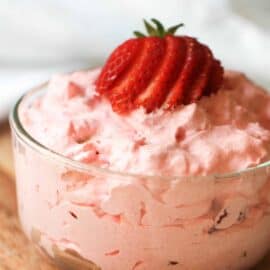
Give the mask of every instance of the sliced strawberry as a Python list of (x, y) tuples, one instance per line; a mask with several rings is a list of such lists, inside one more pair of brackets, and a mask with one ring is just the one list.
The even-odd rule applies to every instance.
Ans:
[(187, 78), (188, 83), (186, 85), (185, 92), (184, 90), (184, 95), (182, 101), (183, 104), (187, 104), (191, 103), (190, 100), (190, 96), (193, 90), (193, 86), (196, 82), (199, 77), (202, 70), (204, 66), (205, 62), (205, 57), (203, 47), (201, 44), (198, 44), (198, 46), (196, 50), (196, 55), (197, 61), (195, 66), (190, 74), (189, 78)]
[(177, 38), (170, 35), (165, 36), (166, 45), (166, 49), (165, 56), (154, 78), (150, 83), (146, 89), (141, 93), (135, 101), (136, 105), (140, 105), (145, 107), (147, 111), (151, 111), (161, 106), (165, 98), (169, 92), (168, 91), (176, 79), (179, 73), (183, 66), (186, 55), (186, 44), (181, 38)]
[(122, 113), (128, 112), (136, 107), (136, 105), (134, 102), (135, 98), (145, 89), (154, 75), (159, 66), (162, 61), (163, 56), (165, 51), (165, 43), (164, 39), (159, 38), (155, 37), (150, 37), (148, 38), (142, 38), (143, 43), (142, 50), (133, 64), (127, 75), (121, 78), (116, 84), (113, 88), (109, 97), (114, 111)]
[(218, 89), (222, 86), (223, 80), (224, 70), (220, 63), (220, 61), (215, 59), (212, 65), (211, 70), (209, 77), (209, 81), (208, 81), (204, 95), (209, 95), (212, 93), (216, 93)]
[(200, 47), (196, 39), (188, 37), (183, 37), (183, 39), (186, 43), (187, 48), (187, 52), (184, 66), (182, 70), (181, 70), (175, 83), (171, 89), (164, 104), (164, 108), (169, 109), (171, 109), (175, 107), (179, 104), (183, 102), (185, 90), (190, 86), (191, 80), (192, 75), (196, 67), (197, 62), (198, 64), (199, 55), (198, 51)]
[(195, 102), (204, 95), (209, 95), (216, 92), (222, 85), (224, 71), (219, 61), (214, 58), (209, 48), (199, 42), (194, 38), (186, 36), (173, 36), (174, 32), (184, 24), (179, 24), (166, 30), (157, 20), (153, 19), (156, 28), (147, 22), (145, 22), (149, 37), (139, 32), (134, 32), (139, 38), (126, 41), (116, 49), (109, 58), (101, 72), (96, 82), (97, 92), (109, 100), (114, 111), (120, 114), (125, 114), (139, 107), (144, 107), (146, 112), (150, 112), (161, 107), (167, 109), (171, 110), (180, 105)]
[(202, 64), (199, 72), (196, 79), (187, 95), (185, 100), (185, 104), (191, 103), (194, 102), (199, 99), (202, 95), (205, 89), (209, 79), (209, 75), (211, 71), (213, 61), (213, 57), (211, 52), (208, 47), (204, 46), (200, 46), (202, 47), (203, 57), (203, 64)]
[(142, 39), (130, 39), (125, 42), (116, 49), (111, 55), (107, 61), (103, 69), (96, 82), (97, 90), (98, 88), (99, 93), (105, 93), (110, 90), (113, 85), (127, 68), (132, 65), (132, 61), (136, 59), (137, 54), (140, 49), (142, 45)]

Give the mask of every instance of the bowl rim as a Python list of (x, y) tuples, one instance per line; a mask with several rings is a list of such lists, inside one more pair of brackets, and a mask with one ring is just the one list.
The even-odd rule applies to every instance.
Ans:
[(100, 167), (96, 165), (82, 163), (82, 162), (74, 160), (63, 155), (47, 147), (31, 136), (23, 126), (20, 120), (19, 113), (19, 108), (22, 104), (28, 97), (33, 95), (38, 92), (46, 90), (45, 87), (47, 87), (50, 81), (46, 81), (32, 88), (23, 94), (17, 101), (11, 110), (9, 116), (9, 121), (12, 133), (18, 137), (23, 143), (30, 147), (35, 151), (44, 156), (55, 161), (78, 170), (83, 171), (87, 173), (97, 173), (103, 175), (112, 175), (121, 177), (125, 177), (151, 179), (177, 180), (181, 179), (188, 180), (209, 180), (211, 179), (216, 180), (229, 179), (241, 176), (241, 175), (250, 173), (266, 167), (270, 166), (270, 160), (266, 161), (255, 166), (240, 170), (226, 173), (215, 173), (207, 175), (175, 175), (175, 176), (139, 174), (127, 172), (123, 172)]

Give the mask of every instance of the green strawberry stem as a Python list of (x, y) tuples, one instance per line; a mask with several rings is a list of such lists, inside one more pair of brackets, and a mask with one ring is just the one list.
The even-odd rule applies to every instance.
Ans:
[[(184, 26), (183, 22), (174, 26), (170, 27), (166, 30), (162, 24), (161, 23), (161, 22), (156, 19), (152, 18), (154, 19), (151, 19), (152, 24), (148, 22), (148, 21), (144, 19), (144, 24), (146, 29), (148, 36), (158, 37), (162, 38), (169, 34), (174, 35), (179, 28)], [(144, 33), (138, 31), (134, 31), (134, 35), (139, 38), (142, 37), (146, 37), (147, 35), (143, 34)]]

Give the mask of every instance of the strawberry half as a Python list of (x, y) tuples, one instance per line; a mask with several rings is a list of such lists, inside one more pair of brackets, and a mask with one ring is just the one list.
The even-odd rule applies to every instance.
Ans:
[(147, 112), (151, 112), (159, 108), (171, 110), (182, 104), (189, 104), (198, 100), (202, 97), (216, 93), (222, 84), (224, 70), (219, 61), (215, 59), (211, 51), (206, 45), (202, 44), (192, 37), (186, 36), (175, 36), (174, 34), (183, 24), (177, 25), (165, 30), (163, 26), (159, 21), (152, 19), (154, 26), (146, 21), (144, 21), (149, 37), (139, 32), (134, 32), (137, 37), (128, 40), (114, 50), (104, 66), (96, 82), (96, 88), (98, 93), (107, 98), (110, 102), (114, 111), (120, 114), (126, 114), (139, 107), (144, 107)]

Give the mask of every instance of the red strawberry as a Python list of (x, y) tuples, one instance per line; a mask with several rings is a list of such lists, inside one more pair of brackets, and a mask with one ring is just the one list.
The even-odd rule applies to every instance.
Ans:
[(160, 107), (164, 102), (164, 100), (168, 94), (168, 89), (170, 89), (178, 76), (179, 72), (183, 67), (184, 62), (186, 53), (186, 44), (180, 39), (175, 39), (172, 35), (168, 35), (164, 38), (166, 43), (166, 53), (164, 57), (161, 62), (160, 67), (156, 73), (154, 78), (143, 92), (136, 98), (135, 103), (137, 106), (141, 105), (145, 107), (147, 111), (151, 111), (155, 109)]
[(212, 65), (208, 82), (205, 93), (206, 95), (210, 95), (212, 93), (216, 93), (222, 84), (223, 80), (223, 75), (224, 71), (219, 60), (214, 59), (214, 61), (212, 64)]
[(107, 92), (114, 111), (119, 112), (129, 111), (133, 109), (136, 105), (133, 101), (146, 88), (150, 82), (159, 66), (160, 61), (165, 53), (165, 43), (163, 39), (156, 37), (148, 37), (150, 38), (139, 39), (142, 44), (141, 50), (135, 61), (132, 66), (129, 67), (128, 73), (124, 76), (119, 78), (114, 85), (111, 91)]
[(109, 100), (114, 111), (121, 114), (127, 113), (139, 107), (143, 106), (147, 112), (151, 112), (159, 108), (172, 109), (182, 104), (187, 104), (195, 102), (203, 96), (216, 92), (222, 85), (224, 71), (219, 61), (214, 58), (210, 50), (207, 46), (200, 43), (194, 38), (186, 36), (175, 36), (173, 35), (182, 24), (172, 27), (165, 31), (164, 27), (156, 20), (152, 19), (156, 27), (154, 27), (146, 21), (144, 21), (149, 37), (145, 36), (139, 32), (135, 32), (137, 38), (129, 39), (117, 48), (116, 48), (107, 61), (100, 74), (96, 82), (97, 91)]
[(130, 39), (132, 40), (128, 40), (118, 47), (111, 55), (107, 61), (106, 65), (106, 69), (103, 69), (102, 73), (100, 75), (98, 80), (99, 82), (99, 92), (101, 93), (110, 89), (119, 77), (123, 72), (127, 71), (128, 68), (132, 66), (132, 62), (135, 58), (138, 52), (141, 47), (142, 43), (140, 39)]
[(200, 61), (200, 45), (195, 39), (187, 37), (180, 37), (186, 44), (187, 49), (183, 65), (183, 67), (178, 74), (178, 76), (174, 84), (169, 91), (168, 95), (165, 101), (165, 108), (173, 108), (180, 104), (183, 104), (184, 100), (187, 91), (186, 89), (190, 88), (191, 83), (194, 79), (194, 75), (197, 69), (200, 64), (199, 59)]

